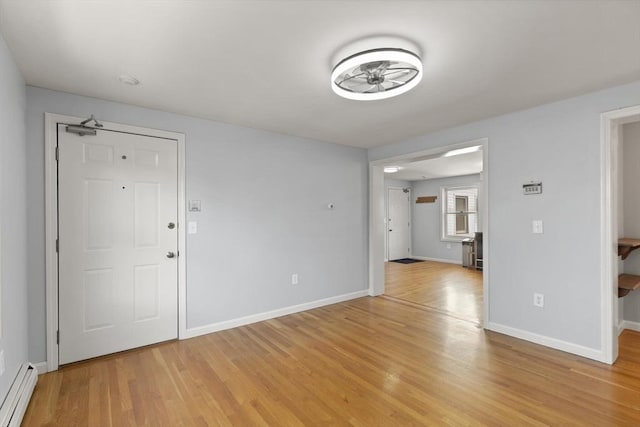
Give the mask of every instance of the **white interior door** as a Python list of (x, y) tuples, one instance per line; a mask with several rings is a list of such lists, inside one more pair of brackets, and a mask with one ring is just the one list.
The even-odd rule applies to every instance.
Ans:
[(178, 321), (177, 316), (177, 143), (173, 140), (97, 129), (97, 136), (68, 133), (65, 125), (58, 125), (59, 309), (59, 362), (63, 364), (176, 338)]
[(388, 219), (387, 223), (388, 233), (388, 259), (391, 260), (406, 258), (410, 255), (410, 193), (400, 188), (388, 188)]

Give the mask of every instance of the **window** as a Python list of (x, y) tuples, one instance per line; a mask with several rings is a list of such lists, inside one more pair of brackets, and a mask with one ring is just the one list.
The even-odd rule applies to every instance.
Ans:
[(459, 241), (465, 238), (472, 237), (477, 230), (478, 216), (477, 206), (478, 192), (477, 186), (467, 186), (469, 187), (441, 188), (442, 212), (442, 240), (449, 241)]

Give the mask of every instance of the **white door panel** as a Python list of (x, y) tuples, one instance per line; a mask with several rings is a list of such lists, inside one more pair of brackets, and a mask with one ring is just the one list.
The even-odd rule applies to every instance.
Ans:
[(410, 193), (400, 188), (388, 188), (388, 220), (387, 224), (388, 228), (388, 259), (393, 260), (405, 258), (410, 255)]
[(81, 136), (66, 132), (64, 124), (58, 126), (59, 235), (59, 323), (60, 333), (59, 362), (63, 364), (163, 341), (177, 337), (177, 258), (167, 258), (167, 252), (177, 253), (177, 226), (169, 228), (168, 223), (177, 224), (177, 142), (172, 140), (101, 130), (94, 136)]

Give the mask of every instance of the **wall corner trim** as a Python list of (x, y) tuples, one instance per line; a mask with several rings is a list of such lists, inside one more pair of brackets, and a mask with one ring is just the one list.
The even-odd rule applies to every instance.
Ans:
[(358, 291), (291, 306), (269, 311), (232, 319), (192, 328), (187, 329), (181, 339), (186, 339), (224, 330), (246, 325), (263, 321), (312, 309), (367, 296), (369, 296), (368, 289)]

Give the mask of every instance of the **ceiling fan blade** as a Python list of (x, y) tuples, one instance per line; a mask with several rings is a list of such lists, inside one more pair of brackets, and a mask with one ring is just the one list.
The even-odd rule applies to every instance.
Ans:
[(391, 64), (389, 61), (384, 61), (373, 71), (378, 72), (381, 74), (384, 74), (384, 70), (385, 72)]
[(367, 84), (368, 82), (366, 78), (359, 77), (354, 79), (344, 80), (338, 84), (341, 86), (346, 87), (350, 87), (359, 86), (363, 84)]
[(361, 83), (356, 85), (348, 86), (348, 90), (359, 92), (361, 92), (361, 88), (369, 87), (373, 86), (365, 81)]
[(364, 73), (360, 73), (352, 75), (348, 75), (343, 79), (341, 83), (343, 83), (347, 81), (352, 79), (356, 79), (362, 77), (366, 77), (366, 73), (362, 72)]
[(413, 72), (417, 72), (418, 71), (413, 69), (407, 68), (394, 68), (392, 69), (387, 69), (385, 73), (383, 74), (385, 77), (396, 74), (403, 75), (408, 74)]

